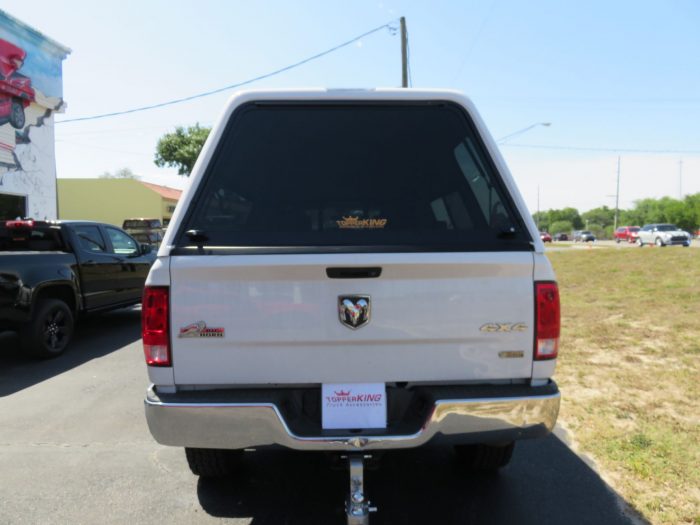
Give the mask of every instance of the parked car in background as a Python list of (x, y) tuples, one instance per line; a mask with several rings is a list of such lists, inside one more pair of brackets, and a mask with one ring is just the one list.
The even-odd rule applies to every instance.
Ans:
[(568, 241), (569, 239), (569, 237), (567, 233), (560, 232), (554, 235), (554, 240), (557, 241)]
[(121, 227), (138, 241), (155, 247), (159, 247), (163, 237), (164, 229), (160, 219), (137, 218), (125, 219)]
[(643, 226), (638, 233), (637, 243), (640, 247), (646, 244), (655, 244), (656, 246), (663, 247), (669, 245), (681, 245), (686, 247), (690, 246), (691, 241), (691, 237), (689, 233), (682, 230), (673, 224), (664, 223), (666, 224), (648, 224)]
[(542, 232), (540, 232), (540, 237), (543, 242), (552, 242), (552, 237), (548, 232), (544, 231)]
[(111, 225), (85, 221), (54, 221), (13, 220), (0, 223), (0, 330), (11, 330), (19, 332), (21, 345), (24, 351), (38, 357), (55, 357), (64, 352), (72, 337), (75, 320), (87, 313), (125, 307), (140, 303), (145, 280), (156, 255), (149, 245), (141, 245), (121, 229)]
[(585, 230), (583, 231), (574, 231), (573, 238), (574, 242), (592, 242), (596, 241), (595, 235), (590, 231)]
[(618, 244), (623, 241), (627, 242), (632, 243), (636, 242), (638, 233), (641, 228), (638, 226), (621, 226), (615, 230), (614, 235), (614, 239)]

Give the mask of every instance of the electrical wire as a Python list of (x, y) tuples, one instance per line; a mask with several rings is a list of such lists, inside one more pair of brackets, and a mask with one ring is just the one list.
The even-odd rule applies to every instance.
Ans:
[(497, 0), (492, 0), (483, 19), (476, 32), (474, 37), (467, 48), (465, 53), (455, 74), (452, 79), (451, 83), (454, 84), (460, 77), (469, 57), (474, 49), (496, 4)]
[(395, 19), (331, 48), (284, 67), (262, 75), (243, 81), (212, 90), (181, 98), (150, 105), (114, 112), (90, 116), (61, 120), (55, 122), (58, 124), (101, 119), (144, 111), (168, 106), (185, 102), (209, 96), (259, 81), (282, 73), (298, 67), (327, 55), (352, 44), (363, 38), (371, 35), (384, 29), (391, 29), (398, 19)]

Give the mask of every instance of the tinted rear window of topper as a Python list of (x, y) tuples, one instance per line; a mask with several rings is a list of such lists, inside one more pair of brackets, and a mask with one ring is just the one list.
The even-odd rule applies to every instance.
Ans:
[(299, 248), (303, 251), (347, 250), (362, 247), (393, 251), (449, 251), (530, 249), (530, 238), (465, 111), (452, 103), (428, 104), (246, 104), (233, 114), (179, 231), (177, 245), (184, 248), (195, 244), (185, 232), (192, 230), (202, 231), (204, 247)]

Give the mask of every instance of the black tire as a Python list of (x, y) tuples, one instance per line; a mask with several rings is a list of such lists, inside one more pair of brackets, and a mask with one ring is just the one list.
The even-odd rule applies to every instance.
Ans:
[(190, 469), (193, 474), (201, 477), (222, 477), (229, 476), (235, 473), (237, 461), (242, 453), (240, 450), (209, 449), (199, 448), (185, 448), (185, 452), (188, 464)]
[(506, 466), (510, 462), (514, 449), (515, 443), (511, 442), (504, 445), (488, 445), (484, 444), (468, 445), (459, 445), (455, 446), (455, 451), (460, 464), (470, 470), (483, 471), (495, 471)]
[(662, 239), (658, 237), (655, 239), (655, 243), (657, 247), (665, 247), (665, 244), (664, 244)]
[(643, 247), (644, 245), (644, 243), (640, 236), (637, 239), (637, 243), (639, 247)]
[(24, 107), (21, 101), (14, 99), (12, 102), (10, 116), (9, 120), (11, 125), (16, 129), (20, 129), (24, 128), (25, 122), (25, 116)]
[(33, 318), (20, 329), (21, 344), (24, 350), (31, 355), (41, 358), (53, 358), (63, 354), (73, 335), (74, 323), (73, 313), (66, 303), (57, 299), (40, 299), (35, 306)]

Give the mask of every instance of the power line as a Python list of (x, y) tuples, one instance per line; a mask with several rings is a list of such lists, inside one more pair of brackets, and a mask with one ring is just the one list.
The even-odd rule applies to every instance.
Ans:
[(398, 20), (397, 18), (331, 48), (292, 64), (265, 74), (240, 82), (209, 91), (189, 96), (160, 103), (114, 112), (96, 115), (56, 121), (57, 124), (100, 119), (144, 111), (163, 107), (185, 102), (209, 96), (239, 87), (280, 74), (320, 58), (352, 44), (368, 36), (387, 28), (391, 29)]
[(462, 59), (452, 80), (453, 85), (460, 77), (469, 57), (470, 56), (478, 41), (495, 6), (497, 0), (492, 0), (491, 4), (488, 7), (486, 13), (479, 26)]
[(513, 147), (537, 149), (563, 150), (582, 151), (594, 151), (620, 153), (644, 153), (667, 154), (700, 154), (700, 150), (651, 149), (629, 148), (617, 148), (611, 147), (607, 148), (601, 147), (587, 147), (565, 146), (530, 144), (516, 144), (507, 143), (499, 145), (506, 147)]
[[(151, 126), (144, 126), (125, 128), (105, 128), (79, 131), (69, 132), (61, 132), (58, 134), (59, 138), (81, 136), (104, 135), (109, 135), (139, 132), (150, 130), (162, 130), (170, 128), (183, 123), (179, 122), (165, 125)], [(207, 122), (199, 122), (200, 125), (211, 127), (213, 123)]]

